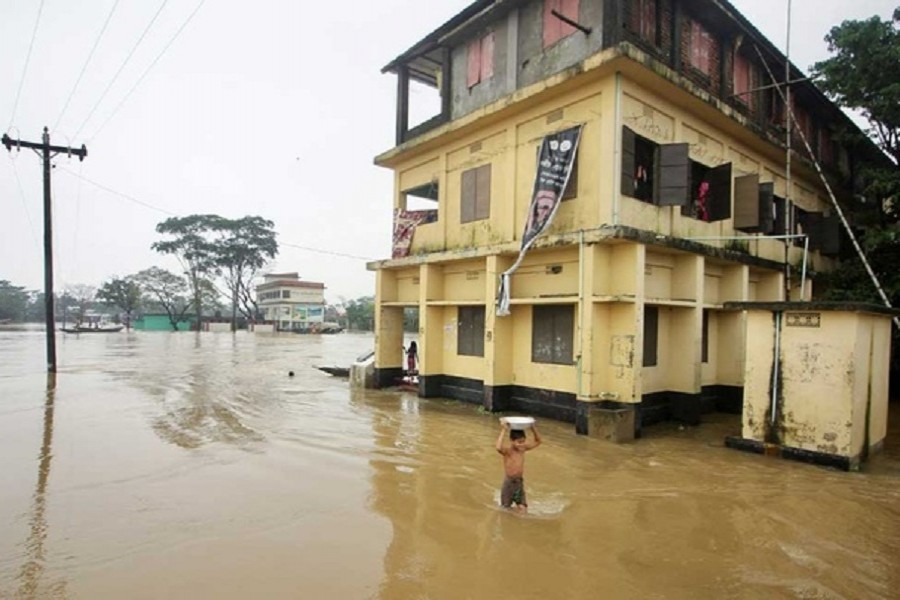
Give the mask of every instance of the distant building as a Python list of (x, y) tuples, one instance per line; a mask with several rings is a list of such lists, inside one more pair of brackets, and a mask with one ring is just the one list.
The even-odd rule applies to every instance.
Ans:
[[(169, 317), (167, 313), (143, 313), (133, 318), (132, 323), (132, 328), (139, 331), (172, 331), (174, 330)], [(177, 325), (177, 331), (189, 331), (193, 329), (196, 319), (194, 315), (183, 315)]]
[(265, 320), (274, 323), (276, 330), (283, 331), (306, 331), (315, 330), (320, 327), (324, 321), (325, 306), (324, 293), (325, 285), (319, 282), (301, 281), (297, 272), (273, 274), (264, 275), (264, 282), (256, 287), (257, 301)]

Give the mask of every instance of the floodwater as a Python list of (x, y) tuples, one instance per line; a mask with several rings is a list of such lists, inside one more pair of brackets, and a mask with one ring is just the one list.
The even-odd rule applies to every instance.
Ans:
[(896, 403), (887, 448), (860, 473), (847, 473), (725, 449), (723, 436), (739, 432), (737, 416), (711, 415), (699, 428), (653, 425), (637, 443), (618, 445), (576, 435), (572, 425), (539, 419), (545, 443), (527, 456), (526, 483), (532, 514), (523, 518), (496, 508), (502, 467), (493, 447), (499, 429), (496, 417), (470, 405), (397, 391), (357, 391), (312, 367), (345, 364), (374, 345), (371, 335), (343, 334), (332, 336), (166, 333), (59, 335), (59, 371), (53, 391), (47, 391), (43, 332), (1, 330), (0, 335), (0, 598), (332, 598), (435, 599), (560, 598), (710, 599), (805, 598), (900, 598), (900, 428)]

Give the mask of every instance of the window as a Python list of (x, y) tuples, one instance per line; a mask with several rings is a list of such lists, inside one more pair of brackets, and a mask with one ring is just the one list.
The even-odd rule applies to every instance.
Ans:
[(643, 356), (643, 367), (656, 366), (658, 362), (658, 324), (659, 316), (658, 307), (654, 306), (644, 306)]
[(465, 223), (490, 218), (491, 165), (487, 164), (463, 172), (461, 178), (461, 209), (460, 222)]
[(709, 337), (709, 311), (704, 308), (702, 315), (701, 349), (701, 363), (708, 363)]
[(481, 306), (458, 307), (457, 354), (463, 356), (484, 356), (485, 307)]
[(468, 47), (467, 54), (467, 85), (470, 89), (480, 82), (485, 81), (493, 76), (494, 56), (494, 33), (493, 31), (471, 42)]
[(734, 60), (734, 77), (733, 86), (736, 99), (752, 109), (755, 107), (755, 93), (751, 91), (753, 88), (752, 66), (750, 60), (745, 56), (738, 54)]
[(622, 153), (623, 152), (621, 193), (645, 202), (653, 202), (654, 176), (654, 162), (657, 145), (649, 140), (636, 134), (627, 127), (623, 127)]
[(690, 26), (690, 38), (689, 57), (690, 65), (705, 75), (712, 75), (712, 59), (714, 55), (715, 46), (714, 39), (710, 33), (697, 21), (691, 21)]
[(630, 22), (629, 24), (632, 31), (637, 34), (645, 41), (655, 46), (659, 46), (658, 32), (658, 0), (637, 0), (631, 5)]
[(574, 33), (576, 29), (552, 13), (555, 12), (573, 21), (578, 21), (579, 15), (579, 0), (544, 0), (543, 27), (543, 46), (545, 49), (553, 45), (562, 39)]
[(281, 297), (284, 299), (289, 299), (291, 295), (290, 291), (288, 290), (283, 290), (281, 293)]
[(690, 197), (687, 204), (682, 207), (682, 215), (691, 217), (700, 221), (711, 222), (727, 219), (731, 217), (731, 167), (730, 163), (711, 168), (691, 160), (691, 172)]
[(774, 184), (770, 182), (760, 184), (758, 174), (750, 174), (735, 178), (734, 197), (734, 229), (750, 233), (771, 233), (774, 226)]
[(574, 310), (574, 305), (538, 305), (533, 307), (532, 334), (532, 362), (569, 365), (573, 364)]

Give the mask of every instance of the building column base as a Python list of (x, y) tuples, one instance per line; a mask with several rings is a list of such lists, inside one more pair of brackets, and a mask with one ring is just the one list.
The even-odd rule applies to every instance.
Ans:
[(637, 430), (636, 425), (637, 412), (634, 405), (630, 404), (606, 401), (602, 402), (576, 401), (576, 433), (619, 443), (629, 442), (635, 439)]
[(490, 412), (499, 412), (508, 410), (511, 393), (511, 386), (497, 386), (485, 385), (483, 389), (484, 396), (483, 401), (483, 408)]

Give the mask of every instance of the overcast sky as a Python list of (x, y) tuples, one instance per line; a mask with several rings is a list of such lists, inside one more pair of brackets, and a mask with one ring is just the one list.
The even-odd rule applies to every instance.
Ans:
[[(365, 262), (390, 256), (392, 173), (372, 165), (373, 157), (393, 146), (396, 77), (379, 73), (385, 64), (468, 5), (468, 0), (350, 0), (347, 5), (281, 0), (118, 0), (0, 0), (0, 73), (4, 74), (0, 102), (0, 129), (12, 137), (38, 142), (44, 125), (51, 129), (51, 144), (89, 147), (85, 162), (60, 156), (54, 160), (53, 185), (56, 290), (76, 283), (97, 286), (110, 277), (128, 275), (155, 265), (178, 271), (177, 263), (150, 250), (157, 223), (170, 216), (212, 212), (230, 218), (256, 214), (274, 221), (281, 249), (273, 270), (299, 272), (304, 279), (325, 282), (328, 302), (374, 294), (374, 275), (365, 270)], [(9, 153), (0, 146), (0, 278), (31, 289), (43, 288), (42, 177), (39, 158), (30, 150)], [(828, 55), (823, 36), (841, 20), (890, 15), (898, 0), (793, 0), (791, 57), (802, 70)], [(785, 48), (787, 0), (731, 0), (780, 50)]]

